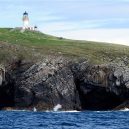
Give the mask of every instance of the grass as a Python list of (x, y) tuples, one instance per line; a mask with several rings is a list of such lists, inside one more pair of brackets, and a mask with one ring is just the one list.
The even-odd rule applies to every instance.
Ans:
[(81, 41), (64, 39), (61, 38), (48, 35), (38, 32), (28, 31), (22, 32), (19, 30), (8, 28), (0, 28), (0, 61), (8, 60), (13, 57), (14, 58), (23, 58), (34, 59), (36, 55), (37, 57), (37, 58), (43, 55), (43, 56), (48, 55), (62, 55), (67, 57), (84, 58), (88, 58), (94, 62), (97, 63), (105, 63), (113, 60), (120, 59), (125, 57), (129, 57), (129, 47), (122, 45), (95, 42), (87, 41)]

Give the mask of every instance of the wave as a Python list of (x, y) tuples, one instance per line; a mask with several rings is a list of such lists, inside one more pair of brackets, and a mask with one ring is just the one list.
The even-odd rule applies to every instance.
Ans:
[(30, 112), (32, 110), (26, 110), (22, 109), (24, 110), (6, 110), (4, 111), (11, 112)]
[(75, 110), (67, 111), (51, 111), (47, 110), (46, 112), (57, 113), (71, 113), (82, 112), (80, 111)]
[(80, 112), (82, 111), (72, 110), (70, 111), (59, 111), (62, 112), (68, 113), (66, 112), (71, 113)]

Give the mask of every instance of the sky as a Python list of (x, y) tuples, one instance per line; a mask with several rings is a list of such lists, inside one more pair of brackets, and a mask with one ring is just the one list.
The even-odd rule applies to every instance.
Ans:
[(84, 40), (101, 41), (113, 43), (117, 43), (122, 44), (129, 45), (129, 0), (0, 0), (0, 16), (1, 18), (0, 23), (0, 27), (17, 27), (22, 26), (22, 16), (24, 11), (27, 11), (29, 13), (30, 25), (32, 26), (37, 25), (40, 31), (57, 36), (62, 37), (73, 39)]

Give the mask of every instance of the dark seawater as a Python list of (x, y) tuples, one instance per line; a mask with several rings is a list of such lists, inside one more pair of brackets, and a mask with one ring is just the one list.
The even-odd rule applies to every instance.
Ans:
[(1, 111), (0, 114), (0, 129), (129, 129), (129, 112), (120, 111), (118, 112), (88, 112), (90, 111), (84, 112), (60, 112), (39, 112), (15, 111), (10, 112), (8, 111)]

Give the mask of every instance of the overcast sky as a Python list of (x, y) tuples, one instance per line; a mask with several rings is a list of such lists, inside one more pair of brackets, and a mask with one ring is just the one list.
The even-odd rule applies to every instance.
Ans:
[(22, 15), (25, 10), (29, 13), (30, 23), (33, 27), (33, 25), (37, 25), (39, 29), (40, 30), (45, 33), (52, 34), (57, 36), (61, 36), (74, 39), (79, 39), (113, 42), (121, 43), (129, 45), (129, 0), (0, 0), (0, 26), (3, 27), (13, 27), (22, 26)]

